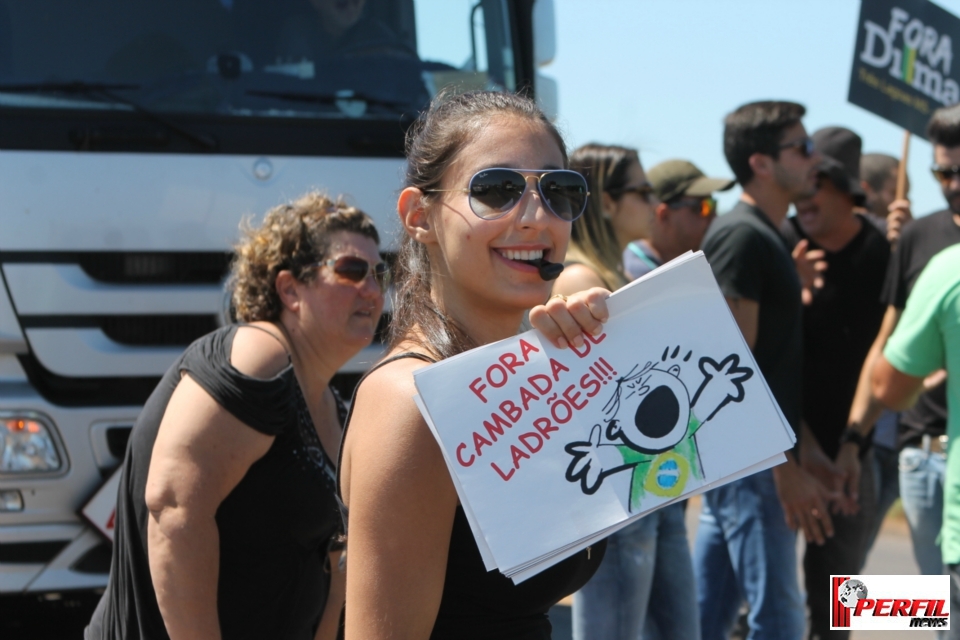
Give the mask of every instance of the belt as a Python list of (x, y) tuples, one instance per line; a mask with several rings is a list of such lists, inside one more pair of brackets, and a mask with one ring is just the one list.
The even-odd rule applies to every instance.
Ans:
[(948, 436), (944, 435), (934, 437), (928, 434), (923, 434), (921, 441), (921, 447), (925, 452), (945, 454), (947, 452)]

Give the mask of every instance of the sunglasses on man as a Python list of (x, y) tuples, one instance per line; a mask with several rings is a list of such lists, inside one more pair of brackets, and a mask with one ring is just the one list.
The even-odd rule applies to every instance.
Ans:
[(815, 152), (815, 144), (813, 139), (809, 137), (785, 143), (778, 146), (778, 150), (784, 150), (796, 147), (801, 155), (806, 158), (810, 158)]
[(372, 265), (365, 259), (355, 256), (342, 256), (338, 258), (333, 258), (315, 263), (309, 266), (316, 267), (321, 267), (325, 266), (331, 269), (340, 282), (346, 284), (356, 284), (364, 282), (368, 276), (372, 276), (382, 293), (386, 292), (390, 282), (390, 273), (388, 265), (382, 261)]
[(577, 172), (568, 170), (540, 170), (492, 168), (482, 170), (473, 175), (466, 189), (432, 189), (425, 192), (467, 192), (470, 210), (480, 218), (486, 220), (496, 220), (506, 215), (515, 208), (529, 187), (531, 177), (535, 181), (538, 194), (548, 210), (562, 220), (571, 222), (579, 217), (585, 209), (589, 192), (585, 178)]
[(955, 177), (960, 176), (960, 166), (956, 165), (947, 166), (935, 164), (930, 168), (935, 178), (942, 184), (946, 185)]
[(717, 210), (717, 201), (711, 197), (705, 198), (686, 198), (672, 201), (666, 204), (668, 207), (673, 209), (688, 208), (699, 214), (700, 217), (707, 218), (715, 214)]

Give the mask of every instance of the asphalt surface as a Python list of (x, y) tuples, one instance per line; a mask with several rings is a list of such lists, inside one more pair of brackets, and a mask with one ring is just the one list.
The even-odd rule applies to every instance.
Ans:
[[(81, 640), (84, 628), (98, 600), (98, 595), (86, 593), (79, 594), (63, 593), (56, 601), (38, 597), (0, 597), (0, 640)], [(864, 574), (895, 574), (902, 575), (918, 573), (912, 553), (908, 530), (904, 522), (897, 518), (888, 518), (868, 559)], [(569, 605), (561, 604), (552, 610), (551, 617), (554, 627), (553, 640), (572, 640)], [(887, 632), (854, 632), (851, 640), (891, 640), (902, 637), (903, 633)], [(693, 500), (687, 513), (687, 523), (691, 542), (696, 530), (700, 502)]]

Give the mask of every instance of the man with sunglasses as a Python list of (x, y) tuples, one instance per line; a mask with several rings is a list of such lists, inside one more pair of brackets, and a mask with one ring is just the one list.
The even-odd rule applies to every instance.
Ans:
[[(826, 127), (811, 135), (823, 158), (818, 168), (818, 192), (795, 203), (797, 215), (784, 221), (780, 228), (790, 247), (798, 247), (800, 252), (815, 252), (826, 265), (821, 286), (806, 293), (803, 315), (803, 349), (801, 462), (805, 468), (844, 496), (837, 504), (842, 512), (834, 514), (834, 536), (821, 545), (807, 545), (804, 557), (804, 573), (810, 619), (810, 638), (830, 636), (830, 608), (829, 575), (841, 573), (858, 574), (863, 563), (876, 509), (876, 492), (872, 473), (860, 473), (861, 462), (872, 470), (871, 452), (865, 442), (844, 433), (861, 366), (880, 327), (885, 308), (880, 299), (891, 248), (883, 233), (854, 209), (865, 203), (865, 194), (860, 184), (861, 137), (843, 127)], [(847, 637), (850, 632), (838, 631), (836, 637)]]
[[(950, 246), (960, 243), (960, 104), (936, 110), (928, 126), (928, 136), (934, 147), (932, 173), (940, 186), (949, 208), (916, 219), (903, 230), (888, 267), (883, 295), (887, 307), (880, 330), (864, 363), (848, 422), (849, 431), (862, 439), (868, 436), (883, 407), (870, 391), (870, 376), (899, 320), (919, 276), (933, 256)], [(926, 392), (920, 395), (916, 404), (899, 415), (898, 432), (901, 501), (910, 527), (915, 559), (923, 575), (944, 574), (944, 561), (955, 564), (960, 558), (942, 556), (941, 549), (960, 547), (960, 539), (945, 534), (941, 546), (938, 542), (943, 522), (945, 478), (947, 471), (947, 449), (946, 426), (948, 416), (943, 372), (937, 372), (925, 380)]]
[(735, 179), (707, 178), (693, 163), (683, 160), (667, 160), (650, 169), (647, 176), (659, 201), (650, 224), (650, 237), (631, 242), (623, 254), (624, 270), (631, 279), (636, 279), (685, 252), (698, 249), (710, 224), (716, 216), (716, 202), (711, 195), (715, 192), (729, 190), (735, 183)]
[[(733, 315), (787, 421), (797, 433), (800, 427), (802, 358), (801, 287), (792, 256), (778, 230), (792, 202), (815, 194), (818, 163), (822, 160), (802, 124), (805, 108), (797, 103), (768, 101), (744, 105), (725, 118), (724, 153), (743, 191), (740, 202), (730, 212), (717, 218), (708, 230), (702, 246)], [(827, 503), (834, 495), (798, 463), (796, 450), (786, 452), (788, 462), (705, 493), (695, 551), (703, 639), (726, 639), (743, 598), (748, 600), (750, 639), (800, 638), (804, 631), (804, 607), (798, 582), (795, 529), (801, 526), (809, 542), (820, 544), (833, 533)]]

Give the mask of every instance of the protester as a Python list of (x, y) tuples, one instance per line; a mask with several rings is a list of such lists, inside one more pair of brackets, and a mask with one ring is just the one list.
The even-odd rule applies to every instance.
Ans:
[(602, 560), (605, 544), (601, 542), (517, 585), (497, 571), (487, 573), (440, 449), (412, 399), (415, 392), (412, 373), (426, 364), (516, 334), (528, 308), (532, 324), (558, 346), (584, 344), (581, 331), (598, 332), (606, 315), (606, 290), (594, 289), (546, 302), (552, 284), (539, 274), (564, 259), (572, 222), (585, 208), (588, 187), (580, 174), (560, 170), (568, 165), (562, 137), (531, 100), (509, 93), (479, 92), (437, 98), (408, 133), (406, 183), (397, 205), (404, 232), (398, 255), (397, 294), (387, 356), (359, 384), (342, 449), (340, 487), (348, 512), (349, 558), (347, 568), (346, 640), (394, 638), (401, 629), (405, 638), (550, 638), (549, 607), (587, 582)]
[(909, 179), (906, 179), (904, 196), (901, 200), (896, 200), (896, 191), (899, 160), (892, 156), (879, 153), (863, 154), (861, 162), (860, 178), (865, 197), (864, 209), (870, 214), (869, 221), (874, 222), (886, 236), (890, 242), (896, 242), (905, 226), (913, 219), (907, 194), (909, 193)]
[(875, 480), (871, 473), (860, 473), (860, 463), (872, 469), (870, 444), (855, 432), (844, 431), (862, 365), (885, 313), (880, 297), (891, 248), (884, 235), (862, 215), (853, 211), (864, 202), (865, 196), (859, 182), (861, 138), (849, 129), (828, 126), (811, 136), (823, 158), (818, 167), (818, 187), (814, 196), (796, 201), (796, 216), (786, 219), (780, 228), (790, 247), (820, 254), (817, 258), (826, 262), (822, 285), (810, 293), (810, 301), (803, 309), (803, 347), (801, 464), (828, 486), (846, 494), (840, 513), (834, 512), (834, 536), (821, 545), (807, 545), (804, 556), (804, 577), (809, 608), (809, 638), (849, 637), (849, 631), (830, 632), (830, 574), (858, 574), (863, 563), (876, 509)]
[(656, 196), (660, 201), (653, 214), (648, 235), (642, 239), (631, 242), (623, 253), (624, 268), (631, 280), (635, 279), (688, 251), (699, 249), (707, 228), (716, 216), (717, 201), (712, 197), (714, 192), (727, 190), (733, 187), (735, 180), (718, 178), (708, 178), (693, 164), (684, 160), (668, 160), (653, 167), (648, 174)]
[(629, 241), (647, 236), (656, 201), (635, 149), (591, 143), (583, 146), (574, 151), (570, 158), (571, 168), (578, 171), (587, 178), (590, 191), (587, 209), (584, 214), (574, 222), (564, 270), (554, 285), (554, 291), (567, 294), (598, 286), (614, 291), (629, 281), (624, 272), (621, 257)]
[[(891, 242), (895, 243), (899, 238), (901, 227), (912, 219), (908, 198), (910, 182), (906, 176), (904, 197), (897, 207), (891, 208), (896, 196), (897, 175), (900, 162), (896, 157), (880, 153), (862, 155), (860, 173), (861, 185), (866, 197), (864, 208), (869, 215), (866, 219), (874, 223)], [(888, 410), (883, 412), (877, 420), (872, 434), (873, 463), (877, 498), (876, 509), (867, 547), (868, 552), (872, 547), (887, 512), (899, 496), (899, 466), (897, 444), (897, 430), (898, 414)], [(893, 224), (888, 227), (888, 216)]]
[[(887, 306), (881, 328), (864, 363), (848, 423), (849, 428), (866, 437), (883, 407), (870, 392), (870, 377), (873, 366), (897, 324), (918, 277), (932, 257), (947, 247), (960, 242), (960, 148), (960, 105), (936, 110), (928, 126), (928, 137), (933, 144), (934, 174), (939, 183), (949, 208), (917, 219), (904, 230), (892, 255), (884, 286), (883, 300)], [(942, 526), (943, 492), (946, 458), (946, 426), (947, 420), (946, 389), (937, 373), (928, 382), (932, 388), (922, 394), (915, 405), (899, 415), (899, 482), (902, 505), (910, 528), (915, 558), (922, 574), (931, 575), (945, 572), (937, 539)]]
[[(960, 325), (960, 246), (951, 246), (933, 257), (917, 280), (898, 324), (877, 361), (872, 373), (872, 385), (875, 396), (882, 402), (895, 409), (907, 409), (924, 389), (924, 377), (946, 368), (948, 402), (952, 408), (960, 405), (960, 334), (957, 330)], [(960, 610), (960, 488), (960, 463), (955, 453), (947, 457), (943, 499), (943, 527), (940, 534), (942, 560), (951, 576), (951, 610)], [(951, 439), (960, 436), (960, 412), (952, 411), (948, 417), (947, 434)], [(950, 638), (960, 638), (960, 628), (954, 624), (949, 633)]]
[[(637, 640), (645, 626), (649, 637), (696, 639), (700, 636), (695, 594), (689, 587), (695, 581), (686, 532), (683, 503), (676, 503), (656, 511), (608, 538), (605, 557), (594, 577), (573, 596), (573, 637), (577, 640)], [(554, 285), (554, 293), (571, 295), (591, 286), (603, 286), (614, 289), (628, 282), (619, 263), (629, 239), (646, 236), (655, 208), (661, 206), (653, 194), (636, 150), (590, 143), (575, 150), (570, 159), (571, 168), (585, 175), (591, 196), (584, 214), (573, 223), (567, 266)]]
[(338, 369), (372, 340), (382, 309), (386, 270), (378, 252), (379, 237), (370, 218), (359, 210), (313, 192), (292, 203), (269, 210), (260, 228), (247, 228), (232, 267), (233, 301), (241, 325), (226, 326), (194, 342), (166, 373), (144, 407), (132, 431), (121, 477), (110, 580), (85, 636), (88, 640), (156, 638), (335, 638), (344, 591), (336, 547), (341, 528), (332, 455), (339, 446), (344, 406), (328, 384)]
[[(744, 191), (735, 209), (713, 221), (702, 246), (734, 317), (786, 419), (796, 433), (799, 429), (801, 406), (801, 288), (793, 260), (778, 230), (792, 201), (814, 195), (819, 157), (800, 120), (806, 111), (800, 104), (768, 101), (744, 105), (725, 118), (724, 151), (733, 172)], [(743, 597), (749, 605), (750, 638), (800, 638), (804, 629), (804, 608), (798, 584), (795, 529), (801, 526), (809, 543), (822, 544), (833, 532), (826, 501), (832, 494), (797, 463), (796, 450), (787, 452), (787, 462), (706, 493), (696, 541), (695, 558), (703, 638), (726, 638)]]

